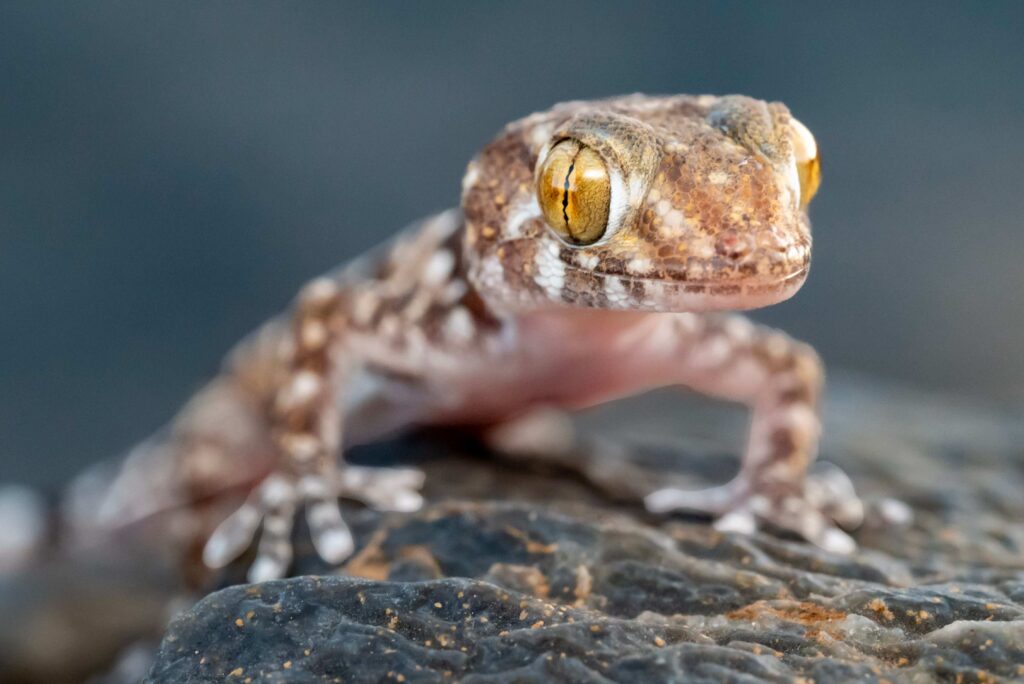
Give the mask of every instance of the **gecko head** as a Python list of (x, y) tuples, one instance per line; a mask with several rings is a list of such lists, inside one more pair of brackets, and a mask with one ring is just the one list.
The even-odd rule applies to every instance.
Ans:
[(564, 306), (661, 311), (697, 311), (756, 308), (785, 300), (796, 292), (805, 280), (810, 262), (811, 233), (806, 208), (819, 183), (820, 169), (815, 138), (783, 105), (739, 96), (632, 96), (592, 102), (570, 102), (511, 124), (470, 163), (463, 184), (463, 209), (467, 225), (465, 249), (471, 279), (492, 305), (511, 310)]

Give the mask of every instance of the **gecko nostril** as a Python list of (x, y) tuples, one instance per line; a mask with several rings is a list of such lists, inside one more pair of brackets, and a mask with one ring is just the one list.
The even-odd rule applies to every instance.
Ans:
[(719, 236), (716, 242), (716, 252), (721, 256), (733, 260), (738, 260), (749, 254), (750, 248), (748, 239), (743, 235), (733, 229), (725, 229)]

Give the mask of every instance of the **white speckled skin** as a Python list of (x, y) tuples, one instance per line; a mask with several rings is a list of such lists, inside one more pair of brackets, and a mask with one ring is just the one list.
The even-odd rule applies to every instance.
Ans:
[[(805, 475), (816, 454), (821, 365), (812, 348), (725, 311), (764, 306), (791, 296), (806, 279), (810, 258), (810, 228), (796, 166), (817, 156), (814, 138), (783, 106), (739, 96), (630, 96), (611, 100), (567, 103), (511, 124), (470, 163), (463, 183), (462, 208), (434, 216), (402, 233), (386, 248), (311, 284), (301, 292), (289, 317), (271, 322), (232, 352), (224, 372), (181, 413), (166, 438), (138, 449), (107, 496), (100, 526), (138, 517), (171, 498), (189, 500), (235, 485), (253, 487), (247, 502), (215, 530), (203, 554), (210, 566), (224, 565), (247, 547), (262, 521), (259, 555), (250, 573), (253, 579), (281, 576), (290, 564), (292, 519), (303, 503), (317, 551), (335, 563), (352, 553), (353, 543), (335, 502), (340, 493), (384, 509), (412, 510), (419, 506), (422, 475), (410, 470), (352, 468), (341, 460), (342, 447), (414, 425), (459, 424), (493, 429), (542, 408), (575, 409), (662, 386), (677, 385), (752, 407), (752, 428), (741, 471), (731, 483), (711, 492), (655, 491), (645, 499), (649, 510), (695, 509), (711, 512), (725, 530), (749, 531), (765, 520), (838, 552), (853, 549), (853, 541), (833, 523), (855, 524), (860, 511), (856, 499), (825, 507)], [(553, 144), (569, 136), (597, 151), (610, 171), (610, 206), (606, 232), (590, 246), (569, 245), (544, 223), (535, 188), (538, 167)]]

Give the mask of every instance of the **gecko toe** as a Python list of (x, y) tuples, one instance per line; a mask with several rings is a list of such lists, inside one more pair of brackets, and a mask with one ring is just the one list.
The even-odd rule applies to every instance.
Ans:
[(329, 563), (336, 564), (341, 562), (351, 555), (355, 547), (355, 543), (350, 530), (342, 517), (336, 497), (331, 497), (312, 500), (307, 503), (306, 516), (312, 539), (313, 544), (319, 556)]
[(737, 500), (735, 488), (731, 483), (722, 486), (696, 490), (687, 490), (673, 487), (669, 487), (654, 491), (644, 497), (644, 505), (649, 512), (659, 514), (680, 510), (705, 513), (716, 516), (724, 514), (733, 508)]
[(240, 555), (250, 546), (262, 523), (262, 530), (257, 558), (249, 572), (249, 578), (258, 577), (264, 579), (282, 576), (291, 560), (291, 547), (290, 538), (295, 507), (296, 495), (294, 484), (282, 476), (271, 475), (249, 496), (246, 502), (219, 525), (210, 537), (203, 549), (202, 560), (209, 568), (218, 569), (224, 567)]
[(355, 540), (341, 513), (337, 499), (342, 496), (360, 500), (376, 510), (410, 512), (422, 508), (423, 498), (418, 491), (424, 481), (423, 472), (409, 468), (382, 468), (344, 467), (338, 472), (308, 474), (298, 479), (281, 473), (271, 475), (252, 493), (246, 503), (219, 525), (204, 547), (203, 562), (212, 569), (225, 567), (246, 550), (262, 526), (256, 558), (247, 577), (254, 582), (284, 577), (294, 557), (291, 538), (296, 511), (303, 505), (314, 548), (319, 556), (328, 563), (339, 564), (355, 551)]
[(355, 543), (351, 531), (340, 519), (341, 525), (322, 530), (318, 535), (313, 537), (313, 542), (318, 554), (327, 562), (333, 564), (341, 563), (351, 555), (355, 547)]
[(805, 487), (805, 498), (830, 519), (845, 529), (855, 529), (863, 523), (865, 516), (865, 506), (857, 494), (851, 479), (838, 467), (828, 462), (822, 462), (815, 465), (809, 473)]
[(837, 526), (834, 520), (828, 513), (828, 506), (824, 506), (813, 497), (792, 495), (775, 500), (761, 499), (762, 506), (758, 513), (758, 517), (770, 524), (798, 535), (812, 544), (829, 552), (846, 555), (852, 553), (858, 548), (853, 538)]
[(283, 563), (278, 559), (267, 557), (258, 557), (253, 563), (247, 574), (247, 578), (250, 583), (258, 583), (283, 578), (287, 567), (287, 563)]
[(863, 507), (849, 479), (835, 466), (823, 466), (806, 484), (802, 490), (776, 493), (772, 497), (757, 493), (760, 488), (740, 476), (726, 485), (702, 490), (686, 490), (670, 487), (654, 491), (643, 499), (648, 511), (659, 514), (677, 510), (697, 511), (715, 516), (714, 528), (722, 532), (752, 534), (764, 523), (796, 534), (813, 544), (833, 553), (850, 554), (858, 548), (852, 537), (836, 525), (854, 529), (863, 519)]
[(745, 509), (737, 509), (726, 514), (715, 521), (714, 526), (716, 530), (723, 532), (729, 532), (743, 534), (753, 534), (757, 529), (757, 521), (753, 513)]
[(425, 501), (419, 492), (406, 490), (400, 490), (392, 493), (387, 499), (378, 502), (378, 509), (399, 512), (414, 512), (422, 508)]
[(220, 524), (208, 540), (203, 550), (202, 558), (204, 563), (210, 568), (217, 569), (224, 567), (237, 557), (250, 545), (260, 523), (261, 514), (257, 506), (246, 503)]
[(284, 577), (293, 556), (291, 534), (294, 522), (295, 509), (294, 500), (283, 500), (280, 505), (266, 512), (263, 522), (263, 529), (257, 552), (257, 556), (247, 575), (251, 583)]
[(852, 554), (857, 548), (857, 544), (850, 535), (835, 527), (830, 527), (824, 531), (819, 540), (818, 544), (821, 548), (834, 553), (845, 555)]
[(361, 501), (375, 510), (401, 512), (412, 512), (421, 509), (424, 501), (418, 489), (422, 487), (425, 478), (422, 471), (410, 468), (387, 468), (347, 467), (339, 475), (339, 490), (342, 495)]

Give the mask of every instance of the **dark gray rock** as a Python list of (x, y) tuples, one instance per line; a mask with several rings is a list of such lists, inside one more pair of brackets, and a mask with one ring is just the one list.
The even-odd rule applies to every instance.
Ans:
[[(1024, 422), (1019, 411), (940, 399), (902, 390), (847, 380), (832, 384), (823, 455), (849, 472), (870, 506), (868, 522), (855, 534), (862, 549), (850, 557), (828, 554), (797, 540), (762, 533), (749, 537), (718, 534), (701, 519), (647, 516), (630, 498), (666, 477), (696, 487), (727, 479), (736, 461), (695, 443), (695, 437), (740, 438), (745, 417), (697, 404), (667, 412), (664, 394), (586, 418), (599, 435), (594, 451), (583, 455), (600, 485), (595, 487), (558, 462), (544, 465), (496, 461), (473, 445), (417, 439), (355, 454), (366, 463), (392, 458), (422, 462), (428, 473), (428, 508), (414, 515), (382, 515), (353, 506), (347, 511), (361, 548), (339, 572), (318, 562), (300, 530), (295, 573), (341, 573), (225, 589), (208, 597), (171, 624), (150, 675), (150, 682), (277, 681), (537, 682), (774, 681), (1024, 681)], [(628, 435), (631, 429), (644, 435), (644, 448), (609, 449), (610, 435)], [(904, 501), (914, 517), (900, 524), (892, 499)], [(218, 579), (222, 586), (241, 578), (240, 565)], [(663, 446), (649, 446), (659, 428)]]

